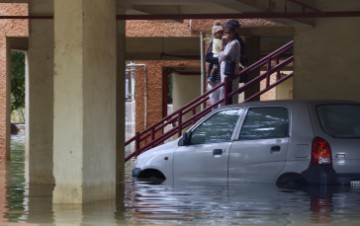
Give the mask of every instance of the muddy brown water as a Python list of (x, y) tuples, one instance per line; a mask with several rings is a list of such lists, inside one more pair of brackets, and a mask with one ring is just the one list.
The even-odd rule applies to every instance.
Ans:
[(28, 186), (26, 180), (23, 136), (12, 136), (12, 161), (6, 164), (0, 163), (0, 226), (29, 225), (39, 225), (43, 226), (58, 225), (64, 226), (81, 225), (87, 226), (108, 225), (260, 225), (355, 225), (360, 225), (360, 190), (346, 187), (312, 187), (301, 189), (283, 189), (267, 184), (247, 184), (234, 186), (220, 185), (191, 185), (151, 184), (132, 180), (130, 175), (132, 164), (127, 164), (126, 182), (117, 186), (119, 195), (117, 199), (81, 205), (52, 205), (52, 187), (40, 186)]

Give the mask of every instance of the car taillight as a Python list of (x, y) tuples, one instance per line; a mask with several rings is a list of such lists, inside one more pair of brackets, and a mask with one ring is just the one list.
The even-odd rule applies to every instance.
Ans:
[(330, 146), (328, 142), (324, 139), (319, 137), (315, 137), (312, 143), (312, 150), (311, 161), (312, 165), (327, 165), (332, 163), (332, 159)]

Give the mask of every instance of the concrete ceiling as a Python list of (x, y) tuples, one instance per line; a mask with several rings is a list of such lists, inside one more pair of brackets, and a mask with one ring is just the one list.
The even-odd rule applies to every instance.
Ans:
[[(271, 19), (271, 13), (290, 13), (313, 12), (319, 12), (315, 4), (317, 0), (237, 0), (124, 0), (118, 0), (118, 4), (120, 8), (125, 8), (126, 10), (125, 15), (158, 15), (167, 14), (168, 16), (175, 15), (179, 16), (184, 15), (205, 15), (209, 18), (211, 18), (211, 14), (218, 16), (223, 15), (226, 19), (226, 15), (231, 15), (233, 18), (236, 14), (240, 18), (243, 16), (260, 15), (262, 14), (267, 16)], [(288, 24), (296, 23), (297, 24), (314, 25), (314, 18), (291, 19), (283, 18), (272, 18), (277, 22)]]
[[(265, 53), (272, 49), (273, 45), (277, 45), (278, 40), (282, 43), (291, 38), (293, 31), (292, 26), (315, 26), (317, 16), (324, 15), (319, 9), (324, 8), (328, 11), (344, 10), (341, 14), (346, 16), (346, 12), (353, 13), (359, 11), (350, 12), (351, 7), (343, 7), (341, 1), (331, 1), (330, 5), (327, 0), (117, 0), (117, 15), (124, 19), (134, 19), (138, 18), (146, 20), (165, 19), (173, 20), (190, 19), (195, 19), (236, 18), (240, 19), (259, 18), (263, 18), (287, 25), (279, 28), (270, 27), (243, 27), (241, 33), (246, 36), (257, 36), (262, 37), (262, 45)], [(24, 3), (37, 4), (36, 7), (44, 8), (48, 10), (41, 10), (41, 15), (29, 15), (32, 16), (52, 16), (53, 13), (52, 0), (0, 0), (0, 3)], [(184, 55), (195, 56), (199, 53), (189, 51), (185, 52), (181, 49), (161, 49), (158, 50), (148, 49), (148, 57), (153, 58), (171, 58), (171, 54), (178, 55)], [(129, 44), (127, 53), (129, 58), (139, 58), (135, 46), (133, 49)], [(199, 43), (196, 37), (186, 41), (193, 50)], [(163, 38), (152, 39), (155, 46), (165, 42)], [(131, 40), (137, 40), (133, 38), (127, 41), (132, 44)], [(171, 53), (169, 54), (162, 54), (167, 52)], [(312, 13), (310, 16), (306, 13)], [(169, 39), (166, 43), (171, 42)], [(47, 5), (47, 7), (42, 6)]]
[[(213, 15), (238, 15), (239, 17), (251, 14), (252, 13), (261, 13), (264, 15), (269, 15), (269, 13), (288, 13), (317, 12), (316, 3), (319, 0), (117, 0), (118, 9), (118, 15), (159, 15), (164, 14), (177, 16), (194, 14), (199, 15), (205, 15), (209, 18)], [(278, 22), (282, 22), (287, 24), (292, 23), (297, 23), (309, 25), (314, 25), (314, 19), (305, 18), (299, 19), (273, 18)], [(36, 2), (29, 0), (0, 0), (0, 3), (31, 3)], [(41, 1), (37, 0), (37, 4), (46, 4), (55, 0), (45, 0)]]
[[(167, 14), (169, 19), (173, 19), (172, 17), (184, 15), (205, 15), (205, 18), (211, 18), (212, 15), (241, 15), (241, 13), (251, 13), (284, 12), (285, 3), (292, 0), (198, 0), (117, 0), (118, 8), (118, 15), (140, 15), (147, 16), (150, 20), (152, 15), (162, 15)], [(190, 38), (147, 38), (146, 42), (140, 41), (136, 38), (127, 38), (127, 59), (174, 59), (191, 58), (195, 59), (199, 58), (199, 40), (197, 36)], [(293, 31), (286, 28), (282, 28), (275, 32), (273, 28), (268, 35), (266, 29), (252, 28), (247, 27), (243, 29), (242, 34), (250, 36), (263, 36), (262, 42), (266, 53), (272, 49), (273, 44), (276, 39), (266, 38), (276, 33), (278, 37), (285, 37), (290, 40)], [(34, 1), (28, 0), (0, 0), (0, 3), (27, 3), (34, 4), (34, 7), (48, 8), (49, 12), (43, 12), (41, 16), (45, 15), (50, 16), (53, 14), (51, 0)], [(283, 19), (279, 22), (288, 23), (298, 23), (307, 25), (311, 25), (313, 21), (306, 19), (296, 21), (287, 19)], [(303, 9), (298, 4), (286, 3), (286, 11), (295, 11), (299, 12)], [(152, 42), (151, 49), (139, 48), (137, 43), (147, 43)], [(173, 45), (172, 42), (181, 42), (186, 44), (180, 46), (188, 48), (174, 48), (179, 45)], [(307, 5), (315, 1), (307, 0)], [(48, 7), (43, 7), (43, 5), (48, 5)], [(38, 15), (29, 15), (32, 16), (40, 16)], [(133, 42), (137, 45), (132, 45)], [(268, 51), (267, 46), (270, 46)]]
[[(249, 19), (256, 18), (261, 18), (271, 20), (289, 25), (299, 25), (314, 26), (317, 17), (360, 17), (360, 9), (357, 8), (358, 0), (347, 0), (345, 5), (343, 1), (335, 0), (114, 0), (117, 1), (118, 15), (122, 19), (132, 19), (136, 16), (144, 16), (140, 19), (155, 19), (162, 15), (162, 19), (171, 19), (176, 20), (185, 19), (199, 19), (195, 17), (206, 19), (225, 18)], [(52, 7), (54, 0), (0, 0), (0, 3), (23, 3), (38, 4), (42, 9), (45, 4), (49, 12), (43, 11), (41, 16), (52, 16), (53, 11)], [(32, 16), (40, 16), (38, 15), (29, 15)]]

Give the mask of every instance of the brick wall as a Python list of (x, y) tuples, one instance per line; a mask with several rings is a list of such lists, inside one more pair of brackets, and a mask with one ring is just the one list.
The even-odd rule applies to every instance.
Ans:
[[(135, 89), (136, 109), (136, 127), (135, 125), (136, 131), (140, 131), (144, 130), (144, 127), (147, 127), (155, 123), (161, 119), (163, 114), (162, 110), (164, 101), (163, 92), (163, 67), (199, 67), (200, 63), (199, 61), (138, 61), (137, 63), (147, 65), (147, 84), (146, 88), (147, 92), (147, 109), (145, 109), (145, 104), (144, 93), (145, 91), (144, 86), (143, 69), (138, 68), (136, 71), (137, 76)], [(144, 114), (145, 110), (147, 116), (145, 124), (144, 120)]]
[[(11, 144), (7, 144), (7, 137), (6, 130), (7, 126), (11, 126), (6, 124), (7, 120), (7, 114), (6, 116), (7, 108), (8, 104), (6, 103), (7, 89), (6, 78), (7, 74), (6, 67), (7, 64), (6, 59), (6, 51), (7, 41), (6, 37), (13, 37), (28, 36), (28, 24), (26, 20), (0, 20), (0, 162), (6, 158), (6, 146)], [(27, 4), (0, 4), (0, 15), (27, 15)]]
[(184, 20), (183, 22), (169, 21), (163, 22), (165, 21), (159, 21), (153, 20), (149, 21), (145, 20), (132, 20), (126, 22), (126, 36), (129, 37), (185, 37), (194, 36), (198, 35), (198, 32), (194, 33), (190, 30), (190, 20)]

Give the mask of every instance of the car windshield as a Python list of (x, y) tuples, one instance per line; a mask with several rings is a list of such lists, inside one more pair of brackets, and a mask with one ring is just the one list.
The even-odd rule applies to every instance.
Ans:
[(317, 107), (317, 111), (322, 129), (328, 134), (334, 137), (343, 138), (356, 138), (360, 137), (360, 105), (350, 104), (333, 104), (329, 105), (321, 105)]

